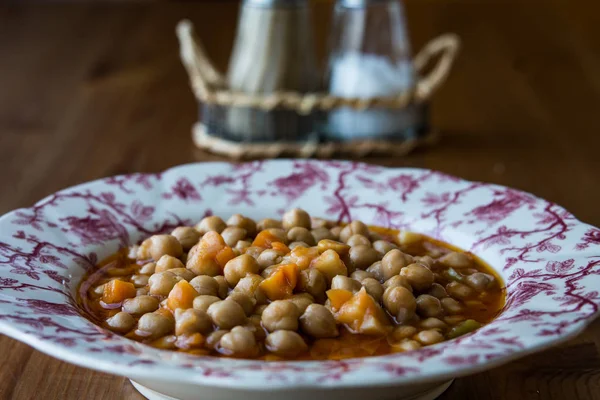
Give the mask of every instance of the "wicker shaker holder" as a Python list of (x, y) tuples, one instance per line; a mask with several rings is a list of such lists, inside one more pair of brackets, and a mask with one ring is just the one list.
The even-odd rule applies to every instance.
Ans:
[[(447, 77), (460, 47), (460, 39), (454, 34), (444, 34), (430, 41), (415, 57), (413, 62), (419, 77), (413, 89), (391, 97), (361, 98), (346, 98), (334, 96), (327, 93), (315, 93), (305, 94), (283, 91), (266, 94), (249, 94), (233, 91), (228, 88), (224, 77), (212, 64), (206, 55), (201, 43), (194, 34), (191, 22), (183, 19), (178, 25), (176, 30), (180, 45), (180, 57), (188, 73), (193, 91), (198, 101), (208, 104), (233, 107), (250, 107), (265, 110), (280, 108), (294, 110), (300, 114), (308, 114), (315, 110), (327, 111), (339, 107), (348, 107), (359, 110), (370, 108), (402, 109), (411, 104), (419, 104), (427, 101)], [(193, 128), (193, 141), (199, 148), (234, 158), (277, 157), (283, 155), (299, 157), (329, 157), (335, 154), (360, 157), (373, 153), (392, 155), (405, 155), (417, 146), (434, 143), (437, 136), (433, 131), (421, 138), (398, 141), (375, 139), (355, 140), (344, 142), (321, 142), (315, 141), (259, 143), (230, 141), (210, 134), (202, 123), (198, 121)], [(439, 60), (426, 75), (420, 74), (435, 56), (439, 56)]]

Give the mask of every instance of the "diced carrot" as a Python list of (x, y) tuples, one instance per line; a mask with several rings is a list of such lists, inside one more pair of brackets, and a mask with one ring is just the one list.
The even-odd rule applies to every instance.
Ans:
[(105, 284), (103, 290), (103, 295), (102, 299), (104, 303), (108, 304), (119, 303), (123, 301), (128, 298), (136, 297), (136, 289), (132, 282), (126, 282), (119, 280), (112, 280)]
[(329, 301), (330, 299), (331, 306), (334, 311), (338, 311), (342, 306), (342, 305), (353, 297), (353, 293), (351, 291), (343, 289), (331, 289), (326, 292)]
[(345, 324), (352, 332), (357, 333), (371, 335), (383, 335), (387, 333), (390, 327), (390, 322), (382, 309), (366, 291), (363, 287), (358, 293), (354, 294), (352, 298), (345, 302), (336, 314), (336, 318), (337, 322)]
[(300, 270), (303, 270), (309, 267), (312, 261), (318, 257), (319, 257), (319, 251), (314, 247), (307, 248), (299, 246), (292, 250), (289, 256), (290, 261), (297, 265)]
[(291, 253), (290, 252), (290, 250), (288, 246), (281, 242), (274, 242), (271, 244), (272, 248), (272, 249), (283, 252), (285, 254)]
[(227, 262), (234, 258), (236, 256), (231, 248), (227, 246), (222, 249), (217, 253), (215, 257), (215, 261), (223, 268)]
[(279, 267), (271, 276), (264, 280), (259, 284), (259, 288), (263, 291), (267, 298), (271, 300), (280, 300), (291, 296), (297, 283), (298, 269), (295, 264), (288, 264)]
[(176, 346), (181, 349), (187, 350), (195, 348), (201, 348), (205, 342), (205, 338), (202, 334), (198, 333), (195, 333), (187, 335), (181, 335), (177, 337)]
[(262, 230), (264, 231), (259, 232), (251, 245), (263, 248), (271, 248), (273, 242), (280, 242), (280, 238), (275, 235), (267, 230)]
[(181, 280), (176, 284), (170, 292), (167, 299), (167, 307), (173, 312), (178, 308), (187, 309), (192, 307), (194, 298), (199, 295), (197, 291), (185, 280)]
[(325, 275), (329, 283), (337, 275), (342, 275), (347, 276), (348, 274), (347, 268), (336, 251), (329, 249), (322, 253), (320, 256), (313, 260), (310, 266), (317, 269)]

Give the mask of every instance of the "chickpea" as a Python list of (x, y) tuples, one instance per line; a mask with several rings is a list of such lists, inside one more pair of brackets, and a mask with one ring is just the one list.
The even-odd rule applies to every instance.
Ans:
[(214, 277), (214, 278), (217, 282), (219, 285), (218, 296), (222, 299), (226, 298), (229, 290), (229, 287), (227, 282), (224, 276), (220, 275)]
[(149, 292), (147, 285), (146, 287), (138, 288), (136, 291), (136, 296), (140, 296), (147, 295)]
[(415, 338), (424, 345), (430, 345), (438, 343), (443, 341), (444, 337), (439, 331), (435, 330), (425, 330), (418, 333)]
[(180, 279), (169, 271), (154, 273), (149, 279), (149, 290), (150, 294), (155, 295), (168, 296), (171, 290)]
[(149, 276), (147, 275), (132, 275), (130, 279), (130, 280), (134, 285), (137, 288), (143, 287), (147, 285), (148, 284)]
[(373, 275), (374, 278), (380, 282), (384, 282), (385, 280), (384, 276), (383, 265), (381, 261), (377, 261), (367, 268), (366, 271), (367, 272)]
[(104, 288), (105, 284), (103, 284), (96, 286), (92, 291), (94, 297), (98, 297), (103, 295), (104, 291)]
[(265, 279), (269, 278), (272, 274), (276, 272), (280, 266), (281, 265), (273, 265), (266, 268), (261, 272), (261, 276)]
[(181, 226), (174, 229), (170, 234), (175, 237), (180, 243), (184, 251), (189, 251), (193, 246), (197, 244), (201, 236), (199, 232), (195, 229), (191, 227)]
[(402, 326), (397, 326), (392, 332), (392, 338), (399, 341), (405, 339), (409, 338), (413, 336), (417, 333), (417, 329), (415, 327), (408, 325), (400, 325)]
[(202, 219), (195, 227), (200, 234), (203, 235), (208, 232), (213, 231), (220, 233), (226, 228), (226, 224), (220, 217), (216, 216), (209, 216)]
[(139, 249), (140, 246), (136, 245), (133, 245), (128, 248), (128, 252), (127, 257), (130, 259), (136, 259)]
[(261, 317), (258, 315), (251, 315), (248, 319), (248, 323), (244, 326), (248, 329), (253, 333), (257, 341), (262, 341), (266, 338), (266, 334), (262, 326), (261, 321)]
[(352, 264), (356, 269), (361, 269), (363, 270), (367, 268), (375, 262), (379, 260), (379, 255), (376, 250), (369, 246), (365, 245), (357, 245), (351, 247), (349, 253), (349, 257)]
[(420, 264), (411, 264), (401, 269), (400, 275), (405, 277), (413, 288), (417, 291), (424, 291), (431, 287), (434, 282), (434, 276), (433, 272), (426, 267)]
[(177, 278), (187, 280), (185, 281), (189, 281), (192, 279), (196, 276), (193, 272), (185, 268), (173, 268), (175, 269), (170, 269), (167, 271), (173, 274), (177, 277)]
[(368, 238), (369, 238), (371, 242), (374, 242), (379, 240), (383, 240), (383, 236), (380, 234), (376, 232), (370, 231), (369, 234)]
[(325, 306), (318, 304), (311, 304), (306, 309), (300, 318), (300, 324), (303, 331), (307, 334), (316, 338), (330, 338), (338, 336), (339, 333), (334, 316)]
[(412, 293), (407, 289), (401, 286), (390, 287), (384, 291), (383, 298), (383, 304), (390, 314), (395, 317), (398, 323), (403, 323), (409, 320), (414, 315), (416, 308), (416, 302)]
[(335, 237), (331, 240), (338, 240), (340, 239), (340, 235), (343, 228), (340, 226), (336, 226), (329, 229), (332, 236), (334, 236)]
[(443, 311), (441, 304), (439, 299), (430, 295), (424, 294), (416, 297), (417, 310), (420, 316), (427, 317), (436, 317), (441, 315)]
[(396, 346), (402, 351), (412, 351), (420, 349), (422, 347), (420, 343), (416, 341), (412, 340), (405, 340), (400, 343)]
[(246, 316), (243, 308), (236, 302), (230, 299), (227, 299), (222, 301), (216, 302), (210, 305), (207, 311), (213, 322), (216, 325), (221, 329), (230, 329), (239, 325), (243, 325), (246, 321)]
[(304, 312), (308, 306), (314, 303), (314, 297), (307, 293), (302, 293), (300, 294), (296, 294), (286, 299), (287, 300), (292, 302), (298, 309), (300, 314), (304, 313)]
[(339, 254), (340, 256), (344, 256), (348, 254), (351, 246), (332, 240), (325, 239), (318, 242), (317, 247), (320, 254), (328, 250), (333, 250)]
[(257, 260), (260, 255), (264, 250), (263, 248), (255, 246), (251, 246), (247, 248), (246, 247), (244, 254), (246, 254), (252, 257), (256, 260)]
[(117, 332), (124, 333), (131, 331), (135, 325), (135, 319), (131, 315), (126, 312), (120, 312), (105, 320), (110, 329)]
[(292, 250), (297, 247), (302, 247), (306, 248), (310, 247), (307, 243), (300, 241), (296, 241), (291, 243), (287, 246), (291, 249), (289, 250)]
[(350, 277), (355, 280), (359, 282), (361, 282), (365, 279), (370, 278), (374, 278), (374, 275), (364, 270), (357, 270), (352, 273)]
[(314, 229), (323, 228), (327, 228), (331, 226), (330, 222), (322, 218), (315, 217), (311, 217), (311, 227), (314, 231)]
[(175, 257), (180, 257), (183, 253), (182, 246), (176, 238), (170, 235), (155, 235), (143, 241), (138, 252), (138, 258), (147, 259), (146, 257), (140, 257), (140, 253), (144, 256), (147, 254), (155, 261), (159, 260), (163, 255), (169, 255)]
[(218, 297), (210, 295), (200, 295), (196, 297), (195, 297), (193, 301), (193, 309), (200, 310), (206, 312), (211, 304), (221, 301), (222, 300)]
[(441, 285), (437, 283), (433, 283), (431, 287), (428, 292), (428, 294), (439, 299), (442, 299), (448, 296), (446, 291), (444, 287)]
[(159, 301), (154, 297), (146, 295), (141, 296), (136, 296), (136, 297), (124, 300), (122, 307), (122, 310), (128, 314), (139, 315), (150, 313), (157, 310), (159, 306)]
[(259, 267), (256, 260), (247, 254), (243, 254), (227, 262), (224, 268), (224, 275), (227, 282), (230, 286), (234, 286), (244, 277), (248, 274), (257, 274), (259, 271)]
[(139, 273), (140, 274), (147, 275), (151, 275), (155, 272), (156, 264), (157, 263), (152, 262), (150, 263), (145, 264), (140, 268)]
[(183, 264), (178, 258), (168, 255), (164, 255), (157, 261), (156, 265), (155, 272), (163, 272), (170, 269), (179, 268), (186, 268)]
[(220, 266), (216, 262), (213, 257), (207, 257), (203, 255), (193, 251), (194, 249), (190, 250), (186, 264), (186, 268), (191, 271), (196, 275), (202, 275), (215, 276), (219, 275), (222, 271)]
[(226, 227), (221, 233), (221, 235), (228, 246), (233, 247), (238, 243), (238, 241), (244, 240), (247, 236), (247, 232), (245, 229), (238, 227)]
[(442, 298), (440, 301), (442, 306), (447, 313), (452, 314), (460, 314), (464, 309), (462, 305), (456, 300), (450, 297), (445, 297), (447, 298)]
[(348, 245), (352, 247), (360, 245), (371, 247), (371, 241), (366, 237), (362, 235), (358, 234), (355, 234), (350, 237), (346, 243)]
[(236, 243), (235, 248), (235, 249), (239, 251), (241, 255), (242, 254), (245, 253), (248, 248), (251, 247), (252, 243), (249, 241), (244, 240), (240, 240)]
[(413, 292), (413, 291), (412, 287), (408, 281), (405, 277), (400, 275), (396, 275), (387, 280), (383, 283), (384, 289), (386, 289), (389, 287), (401, 286), (404, 287), (410, 291)]
[(175, 318), (175, 332), (176, 336), (197, 333), (206, 334), (212, 331), (212, 321), (206, 312), (196, 309), (190, 308), (192, 309), (176, 309), (174, 314)]
[(237, 227), (242, 228), (246, 230), (248, 236), (253, 237), (256, 235), (256, 223), (255, 221), (240, 214), (233, 214), (227, 221), (227, 225), (231, 227)]
[(404, 253), (397, 249), (395, 249), (388, 252), (381, 260), (384, 280), (387, 280), (396, 275), (400, 274), (401, 270), (408, 265), (409, 265), (412, 260), (411, 256)]
[(372, 247), (379, 253), (381, 257), (385, 256), (387, 253), (395, 249), (399, 248), (394, 244), (385, 240), (377, 240), (372, 243)]
[(420, 321), (419, 326), (424, 329), (435, 329), (444, 330), (448, 328), (448, 326), (446, 323), (439, 319), (434, 317), (430, 317)]
[(238, 291), (232, 291), (227, 298), (236, 302), (241, 306), (247, 316), (251, 315), (253, 311), (256, 304), (256, 300), (252, 295), (252, 297), (245, 293)]
[(174, 320), (158, 313), (146, 313), (140, 317), (136, 333), (140, 336), (148, 337), (155, 339), (166, 335), (172, 332), (174, 328)]
[(365, 278), (361, 283), (363, 287), (364, 287), (366, 291), (375, 301), (379, 303), (383, 297), (384, 289), (382, 285), (376, 279), (372, 278)]
[(438, 259), (438, 262), (446, 267), (457, 269), (468, 268), (473, 265), (473, 260), (467, 254), (458, 252), (452, 252), (447, 254), (446, 254)]
[(196, 290), (199, 295), (204, 295), (217, 296), (219, 293), (219, 285), (215, 278), (208, 276), (204, 275), (200, 275), (195, 277), (189, 281), (192, 287)]
[(266, 229), (273, 228), (282, 229), (283, 227), (282, 222), (274, 219), (267, 218), (258, 222), (257, 227), (258, 231), (261, 231)]
[(490, 286), (495, 280), (493, 276), (480, 272), (476, 272), (470, 275), (465, 278), (465, 283), (472, 288), (479, 292), (483, 292), (490, 287)]
[(362, 287), (360, 283), (355, 280), (345, 276), (341, 275), (336, 275), (332, 280), (331, 285), (331, 289), (344, 289), (350, 291), (354, 293), (358, 292)]
[(446, 284), (446, 290), (449, 295), (450, 296), (456, 299), (462, 300), (467, 299), (474, 296), (475, 294), (474, 290), (468, 286), (458, 282), (452, 282)]
[(305, 211), (299, 208), (296, 208), (285, 212), (282, 218), (283, 229), (290, 229), (296, 227), (302, 227), (307, 229), (311, 229), (312, 222), (309, 214)]
[(239, 326), (235, 326), (232, 330), (221, 337), (219, 344), (223, 353), (240, 357), (251, 357), (257, 355), (258, 349), (254, 333), (245, 327)]
[(324, 275), (320, 271), (316, 269), (310, 268), (311, 269), (306, 269), (300, 272), (299, 276), (300, 275), (297, 288), (299, 290), (310, 294), (319, 301), (325, 300), (325, 293), (327, 289), (327, 281)]
[(304, 242), (310, 246), (316, 245), (314, 238), (310, 231), (306, 228), (297, 226), (290, 229), (287, 234), (287, 239), (291, 242), (301, 241)]
[(276, 300), (269, 304), (262, 314), (261, 319), (263, 326), (270, 332), (282, 329), (294, 331), (298, 329), (298, 319), (300, 316), (299, 310), (293, 302), (285, 300)]
[(252, 274), (248, 274), (243, 278), (241, 279), (235, 287), (234, 290), (235, 291), (247, 294), (255, 299), (257, 304), (263, 304), (267, 302), (267, 299), (264, 293), (259, 287), (259, 286), (263, 279), (260, 275)]
[(314, 242), (318, 242), (325, 239), (331, 240), (335, 240), (336, 238), (330, 231), (328, 228), (324, 227), (318, 227), (320, 228), (316, 228), (311, 231), (311, 235), (313, 236)]
[(397, 236), (398, 242), (400, 245), (405, 246), (410, 246), (418, 243), (422, 241), (424, 237), (420, 234), (413, 232), (404, 230), (399, 232)]
[(342, 242), (346, 243), (351, 236), (355, 234), (359, 234), (367, 237), (369, 236), (369, 232), (368, 228), (365, 224), (360, 221), (352, 221), (351, 223), (342, 228), (340, 232), (339, 237)]
[(285, 357), (293, 357), (298, 355), (307, 351), (308, 347), (300, 335), (295, 332), (287, 330), (278, 330), (266, 336), (265, 345), (269, 351), (277, 355)]
[(267, 307), (267, 305), (265, 304), (261, 304), (263, 305), (256, 306), (254, 311), (254, 315), (261, 316), (263, 316), (262, 315), (264, 311)]
[(229, 333), (229, 330), (217, 330), (209, 334), (206, 338), (205, 346), (209, 349), (214, 350), (220, 345), (220, 341), (225, 334)]
[(268, 267), (275, 265), (280, 264), (285, 254), (281, 251), (273, 249), (267, 249), (261, 252), (256, 260), (260, 269), (263, 270)]
[(428, 256), (423, 256), (419, 257), (414, 257), (414, 262), (420, 264), (421, 264), (429, 268), (429, 269), (433, 269), (435, 265), (435, 262), (432, 257)]

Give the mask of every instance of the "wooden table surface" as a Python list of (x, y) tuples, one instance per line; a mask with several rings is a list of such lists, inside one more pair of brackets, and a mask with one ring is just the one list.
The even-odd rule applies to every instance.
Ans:
[[(46, 4), (0, 3), (0, 150), (2, 189), (0, 213), (27, 205), (61, 188), (97, 178), (134, 171), (155, 172), (181, 163), (220, 159), (192, 148), (189, 129), (196, 118), (197, 106), (187, 84), (187, 78), (179, 61), (173, 26), (184, 16), (194, 21), (211, 57), (220, 65), (225, 66), (234, 33), (237, 3), (216, 1), (211, 3), (96, 3)], [(600, 226), (600, 1), (538, 1), (408, 0), (406, 8), (415, 49), (437, 34), (448, 31), (459, 33), (465, 45), (449, 81), (434, 99), (433, 121), (445, 136), (439, 146), (404, 158), (371, 158), (367, 160), (377, 164), (433, 168), (468, 179), (492, 182), (522, 189), (561, 204), (585, 222)], [(596, 321), (580, 336), (566, 344), (483, 373), (456, 380), (442, 399), (600, 399), (600, 321)], [(142, 399), (126, 379), (76, 367), (53, 359), (14, 340), (0, 336), (0, 399)], [(325, 35), (328, 5), (319, 3), (316, 21), (319, 39)]]

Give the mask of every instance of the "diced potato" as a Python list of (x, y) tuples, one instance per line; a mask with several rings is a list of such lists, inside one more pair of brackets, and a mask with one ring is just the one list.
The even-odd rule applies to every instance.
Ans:
[(133, 283), (129, 282), (125, 282), (120, 280), (112, 280), (105, 284), (103, 290), (103, 294), (102, 301), (107, 304), (118, 303), (123, 301), (128, 298), (132, 298), (136, 296), (136, 289)]
[(280, 300), (291, 296), (298, 280), (298, 267), (294, 264), (287, 264), (278, 267), (276, 271), (269, 277), (260, 283), (259, 287), (264, 293), (269, 300)]
[(345, 302), (336, 314), (336, 318), (337, 322), (345, 324), (354, 333), (370, 335), (385, 335), (391, 328), (391, 324), (385, 313), (363, 287), (359, 292), (355, 294), (352, 298)]
[(194, 287), (185, 280), (181, 280), (176, 284), (170, 292), (167, 299), (167, 306), (170, 310), (174, 312), (178, 308), (187, 309), (193, 307), (193, 299), (199, 295), (197, 291), (193, 288)]
[(347, 268), (336, 251), (330, 249), (322, 253), (318, 258), (314, 259), (311, 264), (311, 268), (315, 268), (324, 274), (329, 284), (331, 281), (336, 275), (340, 275), (347, 276), (348, 274)]
[(330, 301), (331, 306), (334, 311), (338, 311), (342, 306), (345, 303), (353, 297), (353, 293), (351, 291), (343, 289), (331, 289), (326, 292), (327, 296)]

